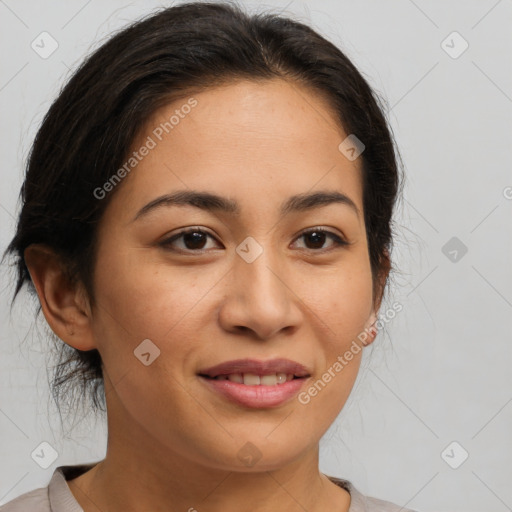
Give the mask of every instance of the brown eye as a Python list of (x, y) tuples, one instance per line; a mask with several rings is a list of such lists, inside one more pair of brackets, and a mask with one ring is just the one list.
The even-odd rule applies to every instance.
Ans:
[[(186, 252), (186, 251), (199, 252), (206, 250), (204, 245), (207, 245), (208, 238), (213, 238), (213, 236), (207, 232), (198, 228), (191, 228), (176, 234), (160, 243), (159, 245), (167, 249)], [(178, 240), (182, 243), (177, 244)]]
[(205, 233), (194, 231), (195, 232), (190, 232), (183, 234), (183, 242), (187, 249), (202, 249), (207, 241), (207, 236)]
[(322, 228), (313, 228), (301, 234), (297, 239), (303, 238), (307, 241), (307, 245), (306, 249), (317, 251), (318, 249), (322, 249), (327, 239), (331, 239), (334, 243), (334, 247), (339, 246), (344, 246), (349, 245), (349, 243), (336, 234), (330, 231), (326, 230)]

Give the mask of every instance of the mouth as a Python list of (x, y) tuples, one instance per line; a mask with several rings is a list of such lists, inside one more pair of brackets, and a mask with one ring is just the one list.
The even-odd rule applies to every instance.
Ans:
[(271, 408), (280, 406), (291, 400), (300, 390), (311, 376), (311, 372), (303, 365), (286, 359), (277, 359), (266, 361), (244, 359), (242, 360), (229, 361), (201, 371), (197, 374), (200, 379), (209, 389), (218, 395), (240, 406), (251, 408)]

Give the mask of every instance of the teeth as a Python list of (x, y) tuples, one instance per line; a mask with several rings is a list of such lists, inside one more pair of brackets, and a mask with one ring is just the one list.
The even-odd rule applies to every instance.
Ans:
[(277, 383), (277, 375), (264, 375), (266, 376), (261, 376), (260, 381), (261, 385), (270, 385), (270, 386), (278, 384)]
[(259, 376), (254, 374), (246, 373), (248, 374), (243, 374), (243, 381), (245, 385), (258, 385), (262, 382)]
[(270, 386), (282, 384), (293, 379), (294, 378), (293, 374), (280, 373), (261, 376), (255, 374), (248, 373), (244, 374), (239, 374), (221, 375), (214, 378), (217, 380), (230, 380), (231, 382), (242, 383), (246, 385), (263, 385)]

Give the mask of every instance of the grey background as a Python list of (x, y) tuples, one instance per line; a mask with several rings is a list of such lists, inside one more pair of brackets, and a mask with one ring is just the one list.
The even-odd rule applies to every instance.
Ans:
[[(452, 1), (296, 1), (244, 2), (252, 11), (267, 8), (284, 11), (310, 24), (344, 50), (389, 104), (388, 116), (402, 154), (406, 172), (405, 200), (396, 217), (398, 229), (393, 258), (399, 270), (382, 313), (396, 300), (404, 307), (366, 352), (355, 389), (342, 412), (321, 443), (321, 470), (325, 473), (350, 479), (362, 492), (422, 511), (512, 511), (512, 344), (510, 324), (512, 309), (512, 176), (511, 170), (512, 86), (512, 5), (510, 0)], [(150, 1), (28, 1), (0, 0), (1, 73), (0, 77), (1, 129), (0, 250), (4, 249), (12, 236), (24, 161), (37, 128), (55, 95), (81, 59), (116, 29), (164, 4)], [(49, 398), (44, 324), (33, 325), (31, 303), (23, 295), (13, 313), (9, 314), (9, 271), (3, 268), (0, 299), (1, 341), (0, 378), (0, 505), (35, 487), (46, 486), (55, 466), (100, 460), (105, 454), (106, 430), (102, 422), (81, 421), (68, 439), (61, 434), (54, 405)], [(30, 454), (45, 440), (58, 452), (58, 459), (45, 470), (37, 465)], [(44, 60), (30, 46), (43, 30), (49, 32), (59, 45), (53, 54)], [(456, 30), (470, 46), (455, 59), (444, 50), (458, 53), (462, 47), (456, 36), (446, 37)], [(460, 463), (464, 449), (470, 456), (456, 470), (447, 465)], [(455, 440), (458, 446), (443, 452)], [(444, 248), (454, 236), (458, 240)], [(468, 249), (462, 256), (461, 243)]]

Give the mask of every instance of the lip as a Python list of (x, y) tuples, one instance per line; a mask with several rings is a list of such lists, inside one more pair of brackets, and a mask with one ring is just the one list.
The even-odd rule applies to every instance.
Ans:
[(218, 393), (222, 396), (238, 405), (251, 408), (273, 408), (281, 406), (296, 396), (309, 378), (307, 377), (296, 378), (281, 384), (271, 386), (261, 385), (247, 385), (227, 380), (218, 380), (205, 377), (200, 375), (199, 378), (209, 389)]
[[(273, 408), (283, 405), (297, 395), (311, 375), (311, 371), (305, 366), (297, 362), (288, 359), (280, 358), (264, 361), (247, 358), (227, 361), (199, 371), (198, 375), (201, 381), (211, 390), (219, 394), (225, 398), (241, 406), (253, 408)], [(247, 385), (227, 380), (217, 380), (213, 378), (220, 375), (239, 374), (249, 373), (261, 376), (276, 373), (293, 374), (295, 378), (282, 384), (277, 384), (272, 386), (260, 385)]]
[[(213, 378), (220, 375), (225, 375), (239, 373), (249, 373), (257, 375), (265, 375), (275, 373), (281, 373), (292, 374), (297, 377), (309, 377), (311, 373), (309, 369), (303, 365), (297, 362), (288, 359), (280, 358), (264, 361), (246, 358), (228, 361), (216, 365), (199, 371), (197, 375)], [(287, 384), (282, 384), (278, 386), (284, 386)], [(267, 386), (271, 388), (275, 386)]]

